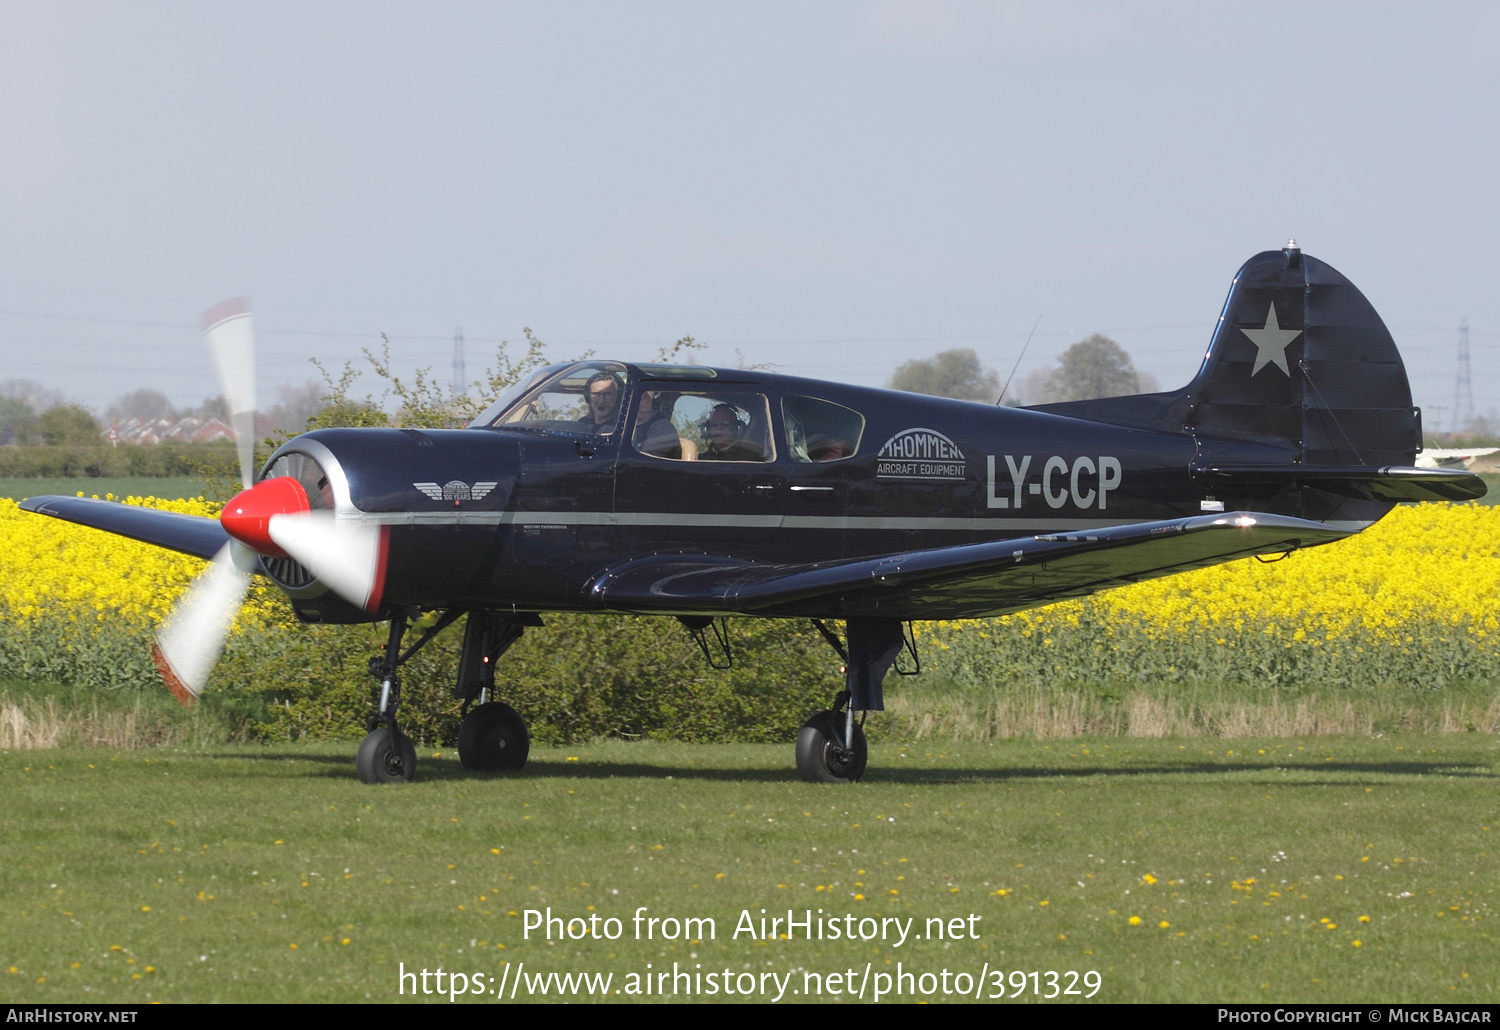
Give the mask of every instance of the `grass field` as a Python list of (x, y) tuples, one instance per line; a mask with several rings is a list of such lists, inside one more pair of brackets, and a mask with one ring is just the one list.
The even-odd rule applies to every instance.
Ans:
[[(536, 752), (523, 775), (508, 777), (464, 774), (453, 752), (424, 751), (418, 783), (371, 789), (353, 779), (351, 745), (216, 746), (203, 750), (46, 749), (0, 753), (8, 803), (0, 817), (0, 969), (8, 1001), (399, 1001), (399, 970), (465, 972), (465, 985), (487, 991), (549, 973), (612, 974), (610, 992), (661, 970), (729, 976), (742, 989), (763, 973), (782, 978), (788, 1000), (865, 983), (865, 1000), (898, 972), (934, 975), (905, 986), (945, 1001), (938, 977), (989, 997), (1000, 969), (1008, 1001), (1018, 972), (1041, 971), (1036, 990), (1050, 991), (1046, 970), (1099, 973), (1098, 1001), (1496, 1001), (1500, 744), (1488, 734), (1437, 737), (1012, 741), (877, 746), (865, 782), (838, 789), (797, 782), (789, 746), (613, 743)], [(744, 911), (756, 920), (772, 916), (911, 918), (916, 940), (762, 940), (734, 932)], [(619, 940), (524, 939), (525, 910), (550, 908), (560, 918), (620, 919)], [(644, 905), (645, 917), (714, 918), (714, 939), (636, 939), (631, 917)], [(960, 939), (929, 939), (927, 920), (940, 918)]]
[(97, 478), (79, 477), (65, 478), (0, 478), (0, 497), (19, 501), (28, 497), (52, 494), (71, 495), (81, 492), (86, 496), (104, 496), (112, 492), (116, 497), (137, 496), (152, 496), (165, 499), (181, 499), (207, 495), (209, 487), (203, 480), (193, 477), (103, 477)]
[[(1318, 668), (1338, 675), (1290, 674), (1278, 665), (1266, 674), (1226, 680), (1171, 678), (1173, 654), (1190, 656), (1212, 640), (1127, 639), (1138, 658), (1129, 677), (1082, 662), (1108, 641), (1088, 627), (1129, 623), (1083, 618), (1072, 652), (1045, 651), (1071, 631), (1064, 615), (1031, 628), (1048, 666), (1005, 680), (1034, 648), (1005, 651), (1009, 638), (933, 636), (928, 681), (891, 687), (891, 711), (874, 720), (872, 769), (863, 783), (842, 789), (801, 784), (789, 744), (689, 746), (658, 741), (537, 748), (526, 773), (511, 778), (465, 774), (448, 748), (425, 747), (417, 784), (370, 789), (353, 778), (353, 743), (245, 745), (247, 719), (266, 704), (290, 704), (263, 694), (211, 690), (191, 714), (177, 710), (155, 683), (140, 639), (100, 637), (100, 666), (139, 662), (151, 691), (0, 679), (0, 779), (10, 788), (0, 817), (0, 981), (7, 1001), (375, 1001), (405, 1000), (427, 985), (399, 973), (462, 972), (467, 998), (494, 1002), (490, 991), (523, 983), (514, 1000), (538, 1000), (535, 978), (554, 974), (608, 976), (610, 1000), (630, 1000), (642, 977), (673, 970), (738, 990), (752, 980), (756, 998), (866, 1000), (912, 973), (900, 1000), (956, 1000), (951, 990), (1026, 1000), (1049, 990), (1053, 970), (1064, 1001), (1496, 1001), (1500, 712), (1490, 665), (1492, 529), (1462, 531), (1473, 510), (1393, 535), (1390, 555), (1347, 563), (1377, 571), (1362, 579), (1333, 568), (1279, 592), (1258, 580), (1233, 595), (1227, 573), (1189, 600), (1183, 612), (1227, 605), (1258, 614), (1286, 608), (1285, 620), (1223, 633), (1248, 652), (1302, 657), (1347, 639), (1319, 621), (1330, 600), (1393, 595), (1382, 611), (1407, 635), (1375, 657), (1341, 652)], [(71, 621), (25, 623), (27, 605), (80, 613), (118, 627), (163, 600), (154, 559), (81, 535), (78, 553), (12, 536), (15, 615), (0, 625), (30, 649), (49, 642), (60, 655), (98, 641), (69, 635)], [(761, 939), (740, 920), (808, 913), (869, 923), (905, 940)], [(545, 939), (524, 934), (528, 909), (565, 919), (618, 919), (619, 939)], [(27, 480), (20, 496), (44, 492), (164, 493), (163, 481)], [(714, 935), (639, 938), (632, 917), (714, 920)], [(1470, 655), (1478, 672), (1449, 669), (1440, 684), (1412, 674)], [(1442, 549), (1466, 531), (1482, 543)]]

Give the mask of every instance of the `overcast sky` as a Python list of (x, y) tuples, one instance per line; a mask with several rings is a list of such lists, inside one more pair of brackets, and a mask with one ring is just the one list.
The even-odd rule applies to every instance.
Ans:
[(226, 297), (250, 294), (258, 323), (263, 402), (277, 384), (315, 376), (309, 355), (337, 365), (389, 333), (398, 369), (429, 365), (447, 381), (456, 327), (463, 327), (470, 378), (529, 325), (560, 360), (586, 351), (639, 360), (686, 333), (708, 343), (705, 363), (764, 362), (791, 373), (879, 386), (901, 361), (964, 345), (1006, 377), (1038, 315), (1042, 321), (1017, 379), (1093, 331), (1115, 337), (1165, 389), (1194, 373), (1235, 269), (1253, 253), (1296, 240), (1359, 284), (1396, 335), (1428, 427), (1447, 427), (1454, 401), (1458, 323), (1469, 320), (1476, 408), (1500, 408), (1499, 5), (1479, 3), (688, 2), (512, 3), (80, 3), (0, 0), (0, 378), (33, 377), (100, 411), (127, 390), (153, 385), (184, 406), (219, 392), (197, 328), (201, 311)]

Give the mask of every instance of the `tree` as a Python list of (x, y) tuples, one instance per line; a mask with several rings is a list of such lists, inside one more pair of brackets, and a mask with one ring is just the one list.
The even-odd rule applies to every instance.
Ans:
[(196, 409), (190, 413), (198, 418), (207, 421), (213, 419), (228, 422), (230, 417), (226, 400), (221, 394), (206, 398)]
[(1048, 403), (1127, 395), (1142, 392), (1142, 375), (1136, 371), (1128, 353), (1110, 338), (1097, 333), (1070, 346), (1060, 357), (1056, 368), (1027, 378), (1028, 391), (1038, 394), (1036, 403)]
[[(409, 384), (392, 372), (388, 338), (382, 333), (383, 347), (378, 355), (366, 347), (362, 353), (374, 373), (388, 384), (380, 398), (368, 396), (361, 400), (350, 395), (360, 372), (348, 361), (337, 379), (314, 358), (313, 362), (326, 382), (321, 409), (308, 419), (306, 429), (340, 426), (371, 427), (392, 425), (393, 419), (385, 413), (386, 399), (394, 397), (397, 408), (393, 424), (411, 428), (456, 428), (467, 424), (487, 407), (486, 397), (496, 396), (536, 368), (546, 365), (545, 344), (536, 338), (529, 327), (522, 330), (526, 341), (526, 351), (518, 358), (511, 357), (506, 340), (499, 344), (495, 365), (485, 370), (484, 377), (473, 384), (480, 399), (450, 394), (432, 374), (430, 367), (418, 369)], [(680, 349), (696, 347), (689, 337), (661, 353), (675, 355)]]
[(0, 396), (0, 445), (23, 444), (27, 442), (34, 431), (35, 412), (25, 402)]
[(994, 402), (1000, 391), (998, 373), (982, 365), (974, 350), (963, 348), (940, 352), (931, 358), (907, 361), (896, 370), (889, 383), (890, 388), (904, 391), (959, 399)]
[(35, 380), (16, 378), (6, 378), (0, 385), (0, 398), (18, 402), (24, 404), (33, 412), (39, 412), (65, 403), (63, 396), (59, 391), (44, 386)]
[(278, 402), (264, 415), (271, 431), (292, 435), (305, 431), (313, 418), (327, 406), (328, 398), (324, 384), (309, 379), (298, 385), (280, 384), (277, 388)]
[(101, 443), (100, 428), (92, 414), (78, 405), (60, 405), (43, 412), (36, 420), (36, 434), (45, 445), (95, 445)]
[(107, 417), (113, 420), (123, 420), (136, 419), (147, 422), (165, 418), (174, 419), (178, 416), (175, 407), (166, 395), (155, 389), (143, 388), (124, 395), (117, 400), (107, 411)]
[[(379, 402), (371, 396), (361, 400), (351, 396), (350, 391), (360, 372), (348, 361), (337, 381), (315, 358), (311, 360), (323, 375), (327, 385), (321, 408), (307, 419), (305, 430), (339, 427), (389, 427), (389, 419)], [(265, 441), (266, 445), (273, 448), (286, 438), (297, 433), (296, 428), (283, 428), (275, 435), (279, 438)], [(366, 356), (375, 361), (366, 350)]]

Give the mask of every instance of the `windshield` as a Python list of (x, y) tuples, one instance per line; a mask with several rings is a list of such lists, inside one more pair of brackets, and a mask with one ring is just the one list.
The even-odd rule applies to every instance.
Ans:
[(539, 382), (570, 366), (571, 363), (557, 363), (537, 369), (523, 376), (501, 393), (499, 397), (469, 424), (469, 428), (488, 427), (498, 423), (500, 416), (522, 396)]
[(543, 371), (548, 373), (486, 423), (491, 426), (513, 426), (574, 434), (609, 436), (617, 432), (623, 419), (628, 379), (626, 366), (617, 362), (589, 361), (563, 366), (552, 366)]

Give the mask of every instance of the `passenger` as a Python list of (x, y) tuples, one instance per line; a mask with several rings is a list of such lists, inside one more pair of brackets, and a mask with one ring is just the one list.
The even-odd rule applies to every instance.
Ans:
[(583, 426), (583, 431), (601, 435), (612, 433), (617, 421), (624, 385), (616, 373), (602, 371), (591, 376), (586, 385), (588, 412), (577, 421)]
[(714, 407), (704, 425), (704, 429), (707, 445), (700, 453), (700, 460), (737, 461), (765, 461), (765, 455), (760, 449), (740, 439), (741, 428), (737, 411), (732, 405), (721, 403)]
[(638, 452), (659, 457), (681, 459), (681, 447), (678, 435), (670, 420), (662, 416), (656, 407), (656, 394), (652, 391), (643, 391), (640, 397), (633, 436), (633, 445)]

